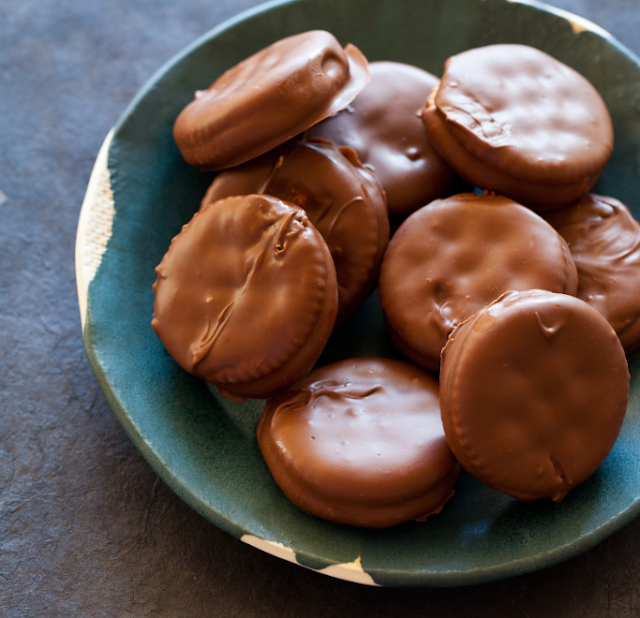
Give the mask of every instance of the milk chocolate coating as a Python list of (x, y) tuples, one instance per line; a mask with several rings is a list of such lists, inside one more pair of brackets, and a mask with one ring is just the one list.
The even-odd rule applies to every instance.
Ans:
[(440, 417), (438, 382), (434, 377), (407, 363), (386, 359), (365, 358), (345, 360), (316, 370), (301, 380), (289, 391), (267, 403), (257, 431), (259, 446), (275, 480), (290, 500), (305, 511), (333, 522), (372, 528), (388, 527), (439, 512), (452, 493), (459, 469), (447, 445)]
[(626, 206), (616, 199), (593, 194), (588, 194), (566, 207), (545, 213), (545, 218), (567, 241), (578, 272), (578, 287), (577, 296), (594, 307), (606, 318), (616, 331), (626, 352), (630, 353), (640, 345), (640, 225), (634, 218)]
[(366, 84), (369, 78), (366, 59), (358, 49), (350, 44), (343, 49), (333, 35), (324, 31), (311, 31), (282, 39), (241, 62), (221, 75), (207, 90), (196, 92), (195, 99), (182, 110), (174, 125), (174, 138), (185, 160), (191, 165), (206, 170), (227, 168), (241, 163), (266, 152), (348, 105)]
[(463, 178), (481, 188), (503, 194), (537, 210), (546, 210), (565, 205), (588, 191), (595, 183), (613, 148), (613, 128), (607, 108), (597, 91), (583, 76), (545, 53), (524, 45), (493, 45), (461, 53), (448, 59), (442, 79), (422, 111), (422, 118), (433, 144), (440, 153)]
[(441, 389), (442, 418), (448, 444), (464, 468), (486, 485), (522, 500), (547, 498), (560, 502), (567, 493), (592, 475), (613, 447), (625, 416), (629, 386), (629, 373), (623, 349), (614, 331), (602, 315), (582, 300), (566, 295), (536, 290), (509, 293), (471, 317), (453, 332), (442, 354)]
[(430, 370), (439, 371), (440, 354), (449, 334), (457, 324), (507, 291), (537, 288), (573, 294), (577, 292), (577, 272), (566, 243), (552, 227), (533, 211), (505, 197), (467, 193), (435, 201), (412, 214), (393, 236), (382, 263), (379, 284), (380, 300), (391, 335), (398, 348), (413, 361)]
[(372, 166), (386, 193), (390, 216), (405, 216), (435, 199), (441, 197), (452, 190), (457, 178), (453, 171), (432, 146), (427, 133), (418, 115), (428, 96), (439, 81), (437, 77), (417, 67), (398, 62), (381, 61), (369, 63), (371, 78), (369, 83), (348, 107), (309, 129), (307, 136), (319, 136), (335, 143), (353, 148), (362, 162)]
[(269, 196), (248, 195), (221, 200), (198, 212), (174, 239), (156, 271), (154, 315), (151, 324), (172, 357), (187, 371), (216, 385), (222, 394), (240, 398), (251, 397), (266, 398), (286, 388), (311, 369), (324, 347), (334, 325), (337, 311), (337, 286), (334, 266), (326, 244), (301, 208)]
[(369, 295), (376, 283), (381, 260), (389, 240), (389, 224), (384, 193), (374, 175), (359, 162), (354, 152), (348, 148), (336, 148), (333, 144), (320, 140), (312, 140), (307, 143), (292, 140), (265, 155), (219, 174), (209, 188), (202, 202), (202, 206), (223, 197), (251, 193), (265, 193), (296, 204), (304, 209), (312, 222), (326, 241), (335, 263), (338, 280), (338, 320), (342, 321), (356, 309)]

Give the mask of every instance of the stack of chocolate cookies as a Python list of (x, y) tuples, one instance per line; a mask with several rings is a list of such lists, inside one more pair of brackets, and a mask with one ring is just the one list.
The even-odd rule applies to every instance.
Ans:
[[(223, 74), (185, 106), (174, 124), (174, 139), (185, 160), (200, 169), (218, 171), (196, 214), (172, 242), (157, 270), (153, 327), (171, 355), (185, 370), (215, 386), (224, 397), (267, 399), (257, 430), (258, 444), (278, 486), (302, 510), (336, 523), (379, 528), (438, 514), (452, 495), (461, 467), (487, 485), (520, 500), (560, 499), (594, 473), (616, 442), (626, 411), (630, 379), (625, 355), (640, 346), (640, 226), (617, 199), (589, 194), (613, 152), (613, 125), (603, 98), (583, 76), (540, 50), (520, 45), (496, 45), (469, 50), (448, 59), (440, 79), (415, 66), (389, 61), (369, 63), (354, 45), (343, 47), (330, 33), (313, 30), (278, 41)], [(406, 359), (358, 358), (314, 368), (336, 324), (348, 320), (377, 286), (388, 332)]]

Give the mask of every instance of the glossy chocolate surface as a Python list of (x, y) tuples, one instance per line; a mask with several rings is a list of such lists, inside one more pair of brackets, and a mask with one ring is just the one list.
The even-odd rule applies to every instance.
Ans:
[(360, 163), (350, 148), (336, 148), (333, 144), (320, 140), (312, 140), (306, 143), (294, 139), (263, 156), (221, 173), (215, 178), (202, 202), (202, 207), (222, 197), (252, 193), (265, 193), (296, 204), (305, 210), (309, 218), (326, 241), (336, 266), (339, 296), (338, 316), (341, 321), (356, 309), (372, 290), (376, 282), (380, 263), (389, 239), (389, 226), (384, 193), (374, 175)]
[(635, 220), (626, 206), (614, 198), (592, 194), (588, 194), (566, 207), (545, 213), (545, 218), (566, 239), (578, 271), (578, 296), (598, 310), (610, 323), (618, 334), (627, 353), (636, 349), (640, 343), (640, 224)]
[(173, 358), (187, 371), (216, 385), (223, 394), (239, 397), (267, 397), (284, 388), (309, 371), (322, 350), (334, 325), (337, 308), (337, 290), (334, 266), (325, 242), (300, 208), (269, 196), (250, 195), (218, 201), (196, 214), (175, 238), (156, 271), (154, 316), (151, 324)]
[(533, 211), (505, 197), (466, 193), (435, 201), (411, 215), (393, 236), (383, 260), (379, 283), (380, 299), (390, 332), (398, 348), (415, 362), (428, 369), (438, 372), (440, 364), (440, 352), (456, 325), (507, 291), (537, 288), (573, 294), (577, 291), (577, 272), (566, 243), (552, 227)]
[(366, 358), (345, 360), (316, 370), (301, 380), (288, 392), (268, 402), (258, 428), (258, 443), (274, 478), (289, 499), (305, 511), (334, 522), (374, 528), (390, 526), (438, 512), (449, 497), (458, 475), (458, 467), (446, 442), (440, 417), (438, 380), (411, 364), (385, 359)]
[(454, 172), (433, 147), (418, 114), (433, 89), (439, 83), (437, 77), (417, 67), (399, 62), (377, 61), (369, 64), (371, 78), (369, 83), (348, 107), (309, 129), (308, 135), (322, 137), (340, 145), (345, 145), (354, 149), (363, 163), (371, 165), (386, 192), (390, 216), (405, 216), (451, 190), (456, 180)]
[(535, 290), (509, 293), (472, 316), (453, 332), (442, 354), (441, 389), (442, 418), (449, 445), (464, 468), (485, 484), (521, 500), (530, 500), (548, 497), (555, 501), (561, 501), (567, 492), (591, 476), (613, 447), (625, 416), (629, 386), (629, 373), (623, 349), (614, 331), (602, 315), (582, 300), (567, 295)]
[(237, 165), (266, 152), (348, 105), (366, 84), (369, 78), (366, 59), (358, 49), (350, 44), (343, 49), (333, 35), (325, 31), (317, 30), (288, 37), (278, 41), (241, 62), (224, 73), (206, 90), (196, 92), (194, 100), (181, 112), (174, 125), (174, 138), (183, 156), (188, 163), (202, 169), (221, 169)]
[(479, 187), (506, 195), (536, 209), (545, 210), (565, 204), (579, 197), (593, 186), (613, 149), (613, 129), (608, 111), (600, 95), (587, 80), (574, 70), (536, 48), (520, 45), (492, 45), (463, 52), (447, 60), (441, 82), (422, 112), (423, 121), (434, 145), (442, 155), (465, 179)]

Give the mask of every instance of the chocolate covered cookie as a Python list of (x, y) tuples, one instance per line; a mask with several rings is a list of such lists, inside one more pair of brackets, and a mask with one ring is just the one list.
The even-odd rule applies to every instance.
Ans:
[(577, 296), (594, 307), (606, 318), (616, 331), (627, 354), (640, 346), (640, 225), (634, 218), (627, 207), (616, 199), (593, 194), (587, 194), (567, 207), (544, 213), (545, 218), (567, 241), (578, 272), (578, 287)]
[(309, 129), (307, 136), (319, 136), (335, 143), (353, 148), (362, 162), (371, 166), (386, 192), (389, 214), (393, 216), (405, 216), (435, 199), (452, 191), (458, 177), (433, 147), (418, 114), (429, 94), (438, 83), (437, 77), (417, 67), (403, 63), (387, 61), (369, 63), (371, 80), (348, 107)]
[(571, 68), (538, 49), (521, 45), (492, 45), (467, 51), (448, 58), (439, 86), (433, 92), (422, 111), (422, 119), (436, 149), (463, 178), (480, 188), (508, 196), (537, 210), (546, 210), (565, 205), (589, 191), (598, 178), (613, 149), (613, 130), (610, 116), (602, 98), (588, 80)]
[(241, 62), (221, 75), (208, 89), (195, 92), (195, 99), (182, 110), (174, 125), (174, 138), (185, 160), (193, 166), (206, 170), (227, 168), (241, 163), (266, 152), (348, 105), (369, 79), (366, 59), (358, 49), (350, 44), (343, 49), (333, 35), (324, 31), (310, 31), (280, 40)]
[(310, 371), (322, 351), (333, 328), (337, 312), (337, 283), (333, 261), (324, 240), (300, 207), (269, 196), (249, 195), (221, 200), (198, 212), (174, 239), (156, 271), (154, 314), (152, 326), (170, 354), (185, 370), (217, 386), (220, 393), (236, 398), (266, 398), (279, 392)]
[(251, 193), (265, 193), (296, 204), (303, 208), (312, 222), (325, 239), (335, 263), (338, 281), (338, 318), (341, 322), (362, 303), (375, 286), (381, 260), (389, 239), (389, 226), (384, 193), (372, 172), (361, 164), (352, 149), (337, 148), (331, 143), (320, 140), (312, 140), (306, 143), (292, 140), (262, 156), (219, 174), (214, 180), (202, 201), (202, 206), (227, 196)]
[(435, 201), (412, 214), (400, 227), (391, 240), (382, 264), (379, 282), (380, 300), (391, 335), (397, 347), (413, 361), (430, 370), (439, 371), (440, 352), (456, 325), (507, 291), (537, 288), (572, 294), (577, 292), (577, 273), (566, 242), (548, 223), (533, 211), (505, 197), (467, 193)]
[(629, 388), (629, 374), (624, 351), (613, 329), (600, 313), (582, 300), (566, 295), (537, 290), (509, 293), (472, 316), (455, 329), (442, 353), (441, 390), (442, 418), (448, 444), (463, 467), (484, 484), (521, 500), (544, 498), (560, 501), (572, 489), (590, 477), (609, 453), (617, 438), (625, 415)]
[(388, 527), (439, 512), (452, 494), (459, 468), (446, 442), (440, 417), (438, 382), (433, 376), (407, 363), (384, 359), (367, 358), (346, 360), (315, 370), (282, 395), (267, 402), (257, 430), (259, 446), (275, 480), (290, 500), (305, 511), (333, 522), (372, 528)]

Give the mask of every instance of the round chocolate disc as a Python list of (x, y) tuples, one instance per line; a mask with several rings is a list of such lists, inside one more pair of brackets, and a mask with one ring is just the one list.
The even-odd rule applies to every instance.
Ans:
[(202, 202), (202, 206), (226, 196), (253, 193), (265, 193), (296, 204), (305, 210), (309, 218), (326, 241), (335, 263), (338, 281), (338, 320), (342, 321), (362, 303), (375, 286), (381, 260), (389, 239), (389, 226), (384, 193), (373, 173), (361, 164), (350, 148), (337, 148), (331, 143), (320, 140), (305, 142), (293, 140), (262, 156), (219, 174), (209, 188)]
[(287, 387), (310, 370), (322, 351), (333, 328), (337, 311), (337, 286), (334, 265), (325, 243), (301, 208), (269, 196), (249, 195), (221, 200), (198, 212), (174, 239), (156, 271), (154, 315), (151, 324), (172, 357), (187, 371), (216, 385), (221, 393), (236, 397), (268, 397)]
[(491, 45), (461, 53), (448, 59), (439, 85), (422, 111), (422, 118), (434, 146), (461, 176), (476, 186), (505, 195), (538, 210), (546, 210), (566, 204), (587, 192), (595, 183), (613, 148), (612, 122), (604, 101), (589, 81), (574, 70), (540, 50), (522, 45)]
[(348, 105), (367, 82), (369, 77), (366, 59), (358, 49), (350, 44), (343, 49), (333, 35), (324, 31), (310, 31), (280, 40), (241, 62), (224, 73), (206, 90), (196, 92), (194, 100), (182, 110), (174, 125), (174, 138), (183, 156), (188, 163), (201, 169), (221, 169), (237, 165), (266, 152)]
[(484, 484), (522, 500), (547, 498), (560, 502), (567, 493), (592, 475), (613, 447), (625, 416), (629, 386), (629, 373), (624, 352), (615, 332), (602, 315), (582, 300), (566, 295), (537, 290), (508, 293), (461, 324), (452, 334), (442, 354), (441, 389), (442, 418), (448, 443), (463, 467)]
[(275, 480), (290, 500), (305, 511), (333, 522), (372, 528), (383, 528), (414, 519), (422, 519), (439, 511), (452, 494), (459, 468), (447, 445), (440, 416), (438, 381), (433, 376), (408, 363), (386, 359), (365, 358), (346, 360), (318, 369), (296, 383), (292, 389), (267, 403), (257, 431), (259, 446)]
[(578, 287), (577, 296), (597, 309), (611, 324), (620, 338), (625, 351), (629, 353), (640, 345), (640, 225), (634, 218), (626, 206), (616, 199), (593, 194), (587, 194), (569, 206), (544, 213), (545, 218), (567, 241), (578, 272)]
[(440, 352), (449, 334), (457, 324), (507, 291), (537, 288), (573, 294), (577, 291), (577, 272), (566, 243), (548, 223), (533, 211), (505, 197), (467, 193), (435, 201), (412, 214), (400, 227), (392, 238), (382, 263), (379, 284), (380, 299), (391, 336), (400, 350), (415, 362), (428, 369), (438, 372), (440, 364)]
[(386, 192), (390, 216), (405, 216), (452, 190), (457, 178), (453, 171), (432, 146), (427, 133), (418, 115), (430, 93), (439, 81), (437, 77), (417, 67), (397, 62), (379, 61), (368, 64), (372, 79), (348, 107), (309, 129), (307, 136), (319, 136), (335, 143), (353, 148), (362, 162), (371, 166)]

